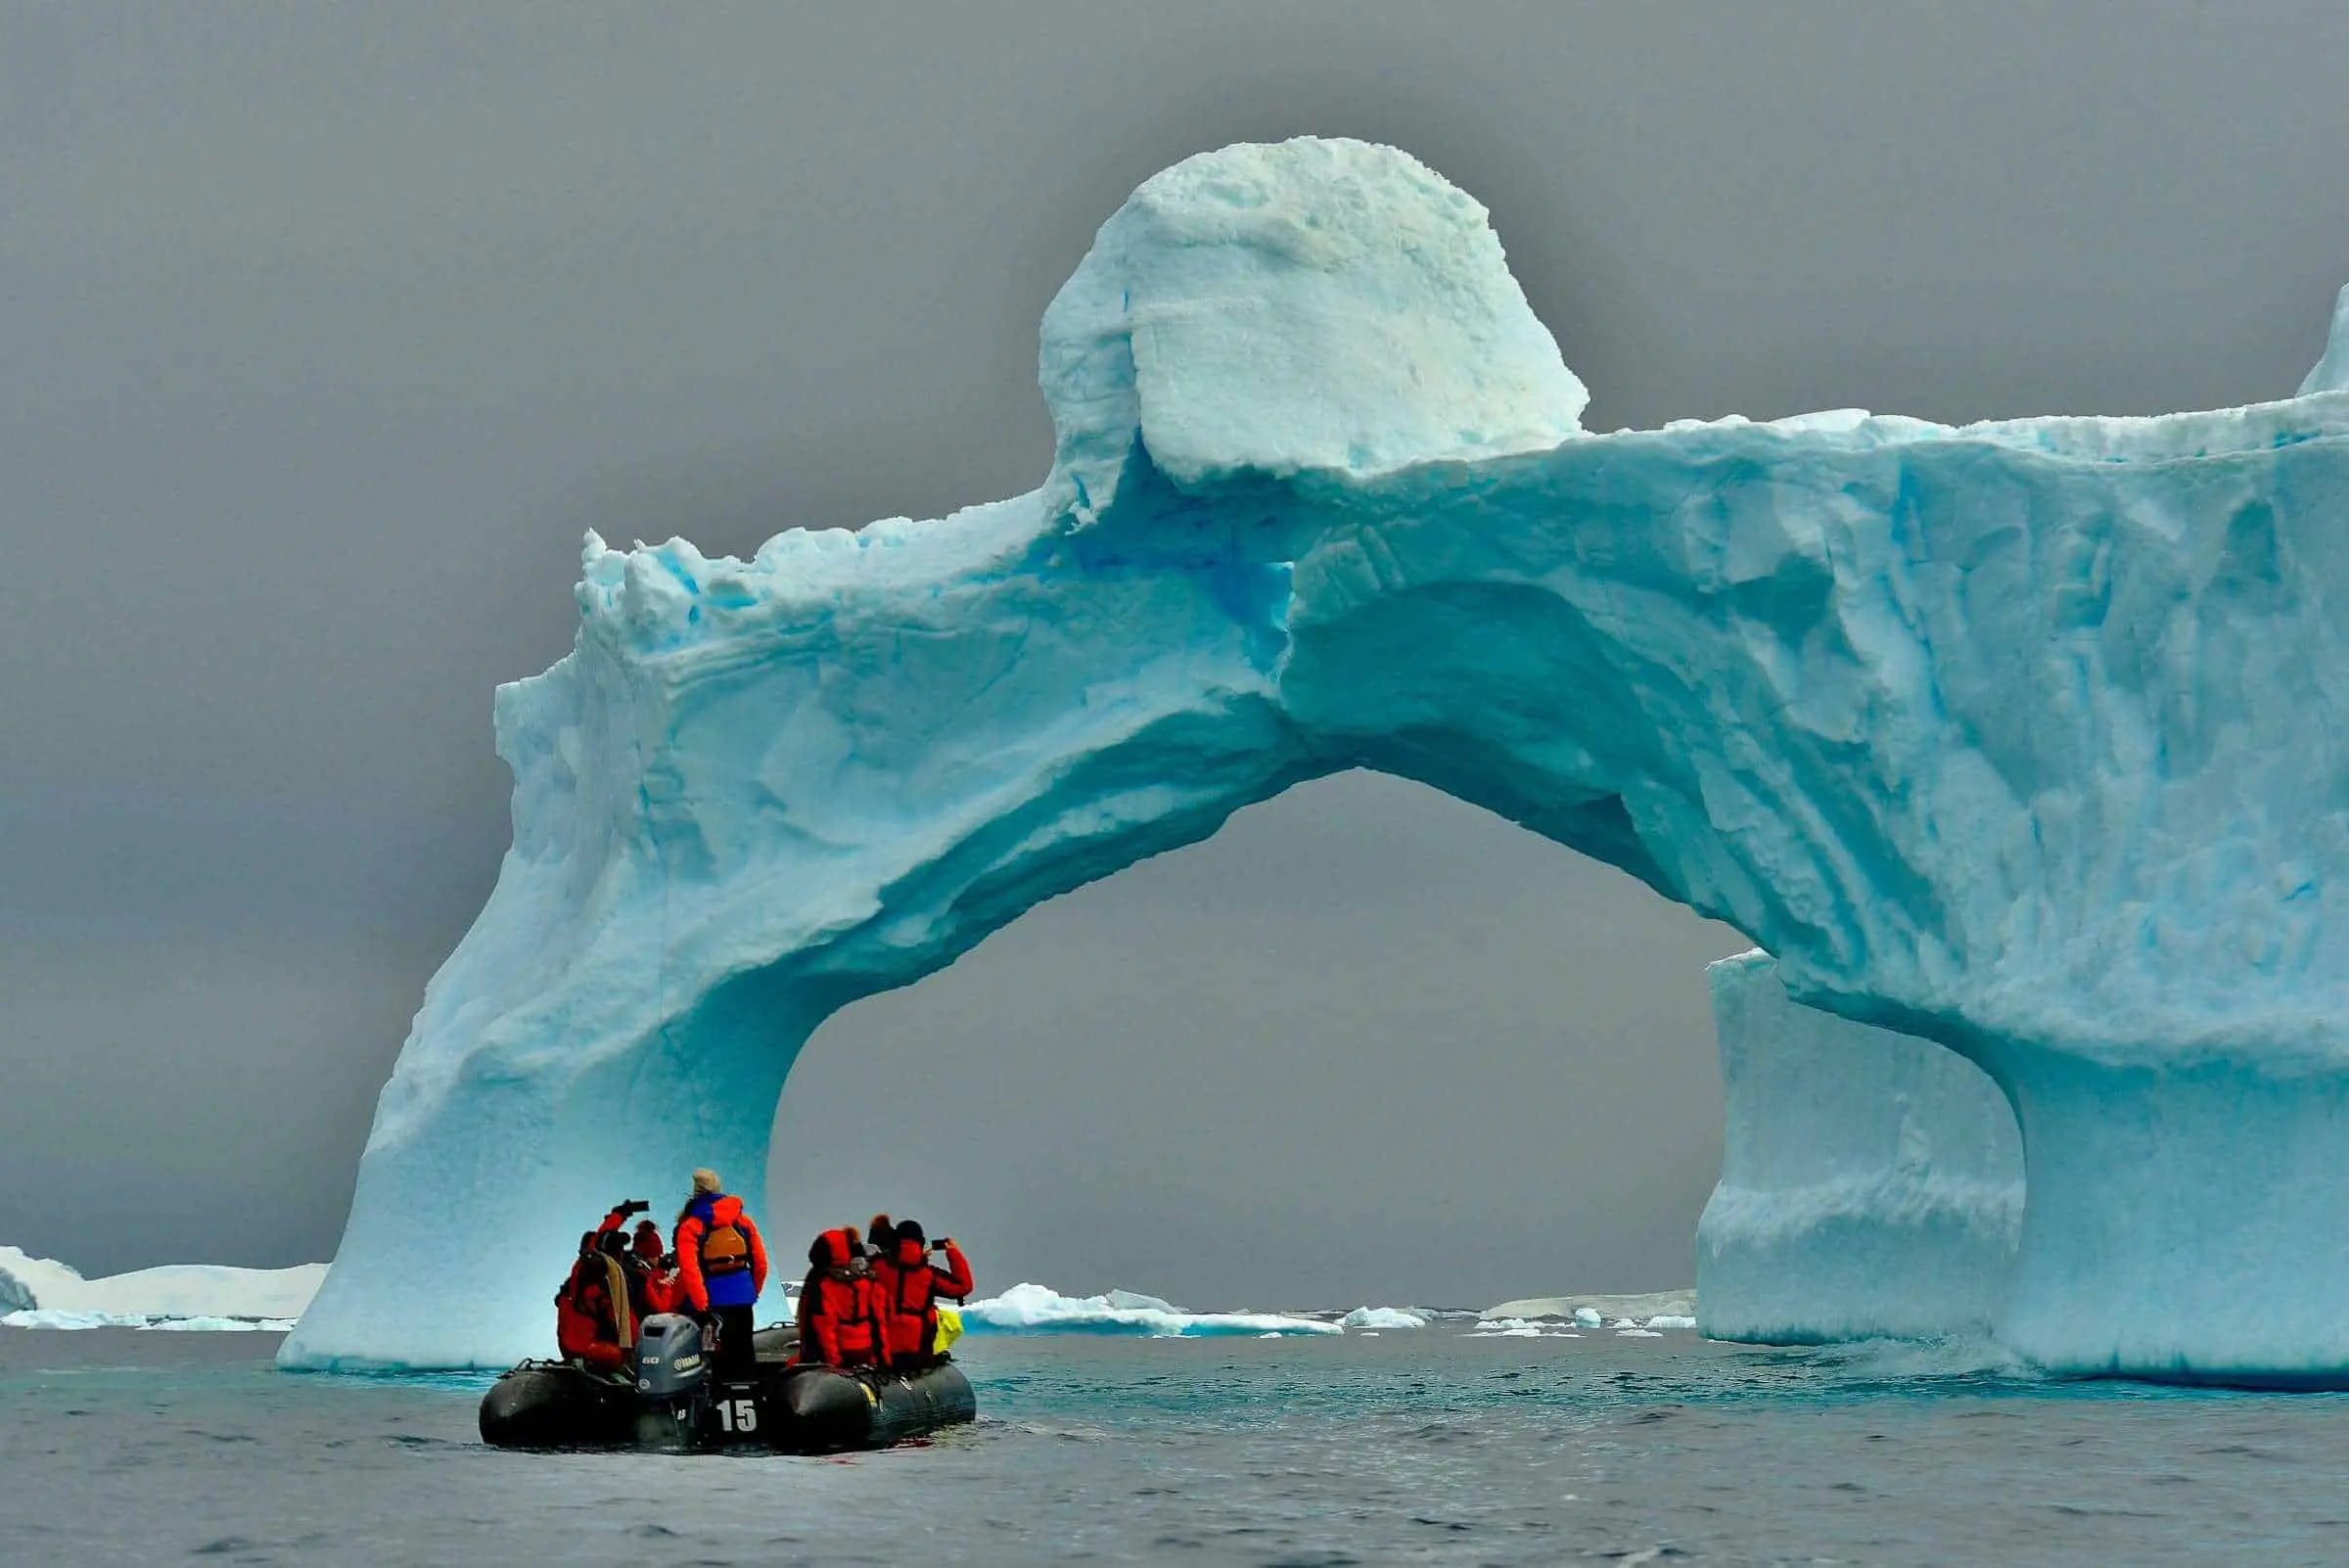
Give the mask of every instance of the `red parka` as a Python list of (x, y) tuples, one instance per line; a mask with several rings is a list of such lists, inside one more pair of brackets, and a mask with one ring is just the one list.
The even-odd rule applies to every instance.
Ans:
[(677, 1312), (686, 1303), (681, 1273), (662, 1268), (663, 1244), (656, 1226), (645, 1221), (635, 1231), (631, 1252), (640, 1272), (645, 1315)]
[(923, 1361), (932, 1356), (937, 1330), (937, 1299), (959, 1299), (969, 1296), (975, 1285), (966, 1258), (951, 1241), (942, 1242), (946, 1264), (942, 1269), (928, 1262), (928, 1250), (921, 1240), (908, 1236), (896, 1240), (894, 1254), (873, 1263), (873, 1284), (884, 1328), (887, 1354), (892, 1361)]
[(635, 1321), (628, 1295), (623, 1265), (599, 1250), (583, 1250), (567, 1281), (556, 1297), (558, 1353), (602, 1370), (617, 1370), (625, 1364), (626, 1354), (635, 1341)]
[(811, 1250), (812, 1268), (804, 1285), (800, 1307), (801, 1341), (799, 1360), (843, 1367), (878, 1365), (886, 1360), (884, 1328), (878, 1316), (872, 1278), (850, 1271), (850, 1232), (844, 1230), (824, 1231)]

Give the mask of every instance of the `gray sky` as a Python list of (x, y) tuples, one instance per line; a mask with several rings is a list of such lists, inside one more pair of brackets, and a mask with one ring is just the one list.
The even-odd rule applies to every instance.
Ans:
[[(2221, 405), (2288, 393), (2316, 355), (2348, 259), (2348, 13), (2335, 4), (2070, 6), (1028, 3), (1015, 7), (135, 7), (0, 3), (0, 1233), (98, 1272), (173, 1259), (293, 1264), (332, 1250), (374, 1098), (428, 977), (485, 897), (507, 836), (505, 772), (490, 751), (489, 689), (565, 652), (580, 530), (747, 552), (775, 529), (925, 514), (1028, 488), (1050, 455), (1033, 357), (1040, 308), (1133, 184), (1198, 149), (1312, 131), (1401, 144), (1485, 201), (1532, 300), (1593, 393), (1592, 427), (1857, 404), (1940, 418)], [(985, 1283), (1123, 1284), (1200, 1302), (1483, 1301), (1532, 1290), (1682, 1284), (1719, 1147), (1719, 1097), (1699, 964), (1742, 944), (1590, 863), (1411, 785), (1344, 777), (1243, 813), (1221, 837), (1043, 907), (923, 986), (857, 1005), (815, 1037), (785, 1096), (771, 1228), (791, 1234), (891, 1203), (974, 1241)], [(868, 1156), (875, 1105), (908, 1096), (920, 1150)]]

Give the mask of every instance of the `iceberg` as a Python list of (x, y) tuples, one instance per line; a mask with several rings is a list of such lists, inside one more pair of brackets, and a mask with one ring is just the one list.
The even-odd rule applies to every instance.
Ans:
[(1186, 1313), (1159, 1299), (1115, 1291), (1100, 1296), (1069, 1298), (1038, 1284), (1020, 1283), (996, 1297), (971, 1302), (960, 1309), (965, 1333), (1064, 1333), (1159, 1337), (1281, 1337), (1291, 1335), (1331, 1335), (1343, 1332), (1337, 1324), (1289, 1314), (1247, 1313)]
[(1723, 1174), (1698, 1224), (1698, 1320), (1711, 1338), (1771, 1343), (1818, 1343), (1865, 1338), (1986, 1335), (1991, 1331), (2011, 1276), (2024, 1215), (2023, 1155), (2013, 1114), (1996, 1084), (1974, 1063), (1942, 1046), (1791, 1002), (1768, 954), (1756, 951), (1711, 964), (1707, 973), (1718, 1033), (1726, 1105)]
[(1349, 1331), (1361, 1330), (1378, 1331), (1421, 1328), (1430, 1325), (1430, 1317), (1408, 1310), (1383, 1307), (1360, 1307), (1346, 1314), (1339, 1321), (1339, 1327)]
[(309, 1307), (329, 1270), (325, 1264), (279, 1269), (258, 1269), (204, 1265), (164, 1266), (90, 1280), (66, 1264), (31, 1256), (15, 1247), (0, 1247), (0, 1326), (63, 1328), (118, 1327), (215, 1327), (228, 1322), (240, 1328), (275, 1323), (290, 1325)]
[[(2349, 391), (2162, 418), (2046, 417), (1953, 427), (1861, 411), (1588, 434), (1581, 387), (1517, 287), (1481, 206), (1399, 151), (1314, 138), (1202, 154), (1147, 181), (1108, 223), (1044, 315), (1038, 360), (1056, 454), (1036, 490), (934, 521), (779, 533), (745, 562), (683, 542), (583, 550), (576, 647), (547, 672), (499, 689), (494, 727), (514, 779), (513, 841), (486, 907), (436, 977), (378, 1104), (337, 1267), (280, 1354), (287, 1365), (498, 1365), (545, 1349), (548, 1294), (579, 1226), (621, 1191), (670, 1191), (699, 1164), (760, 1192), (772, 1108), (800, 1044), (831, 1010), (935, 971), (1038, 901), (1211, 833), (1233, 811), (1317, 774), (1370, 767), (1420, 780), (1625, 870), (1766, 947), (1794, 1001), (1949, 1045), (1981, 1068), (2018, 1110), (2029, 1197), (2000, 1335), (2054, 1370), (2319, 1380), (2349, 1375)], [(500, 1238), (451, 1258), (448, 1234)]]

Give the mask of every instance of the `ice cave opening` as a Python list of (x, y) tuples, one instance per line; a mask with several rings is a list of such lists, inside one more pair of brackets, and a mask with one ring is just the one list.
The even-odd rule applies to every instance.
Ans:
[(1219, 1308), (1401, 1301), (1469, 1307), (1560, 1289), (1683, 1289), (1693, 1280), (1690, 1234), (1719, 1166), (1719, 1098), (1702, 966), (1743, 941), (1602, 865), (1418, 784), (1360, 771), (1309, 782), (1235, 814), (1215, 836), (1039, 904), (928, 979), (850, 1004), (817, 1029), (794, 1064), (774, 1127), (767, 1211), (792, 1235), (883, 1206), (954, 1225), (996, 1285), (1032, 1278), (1084, 1294), (1119, 1286)]

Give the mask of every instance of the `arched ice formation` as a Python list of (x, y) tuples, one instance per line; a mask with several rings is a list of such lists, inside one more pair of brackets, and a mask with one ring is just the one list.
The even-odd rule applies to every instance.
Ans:
[(1938, 1039), (1970, 1055), (2019, 1106), (2031, 1198), (2002, 1334), (2048, 1365), (2205, 1375), (2326, 1374), (2349, 1366), (2343, 925), (2349, 887), (2349, 660), (2331, 595), (2349, 584), (2349, 394), (2154, 419), (2046, 419), (1952, 428), (1854, 411), (1587, 436), (1581, 389), (1510, 277), (1481, 207), (1398, 152), (1309, 140), (1206, 154), (1152, 179), (1111, 219), (1043, 320), (1040, 370), (1058, 449), (1040, 489), (940, 521), (777, 535), (748, 564), (669, 544), (586, 555), (575, 652), (497, 696), (498, 748), (515, 771), (514, 842), (488, 905), (434, 982), (378, 1110), (336, 1271), (281, 1356), (289, 1364), (503, 1362), (544, 1344), (547, 1286), (581, 1220), (622, 1188), (666, 1192), (696, 1163), (758, 1191), (771, 1108), (796, 1049), (831, 1009), (934, 971), (1036, 901), (1210, 832), (1231, 811), (1310, 776), (1360, 765), (1420, 779), (1629, 871), (1768, 946), (1797, 999)]

